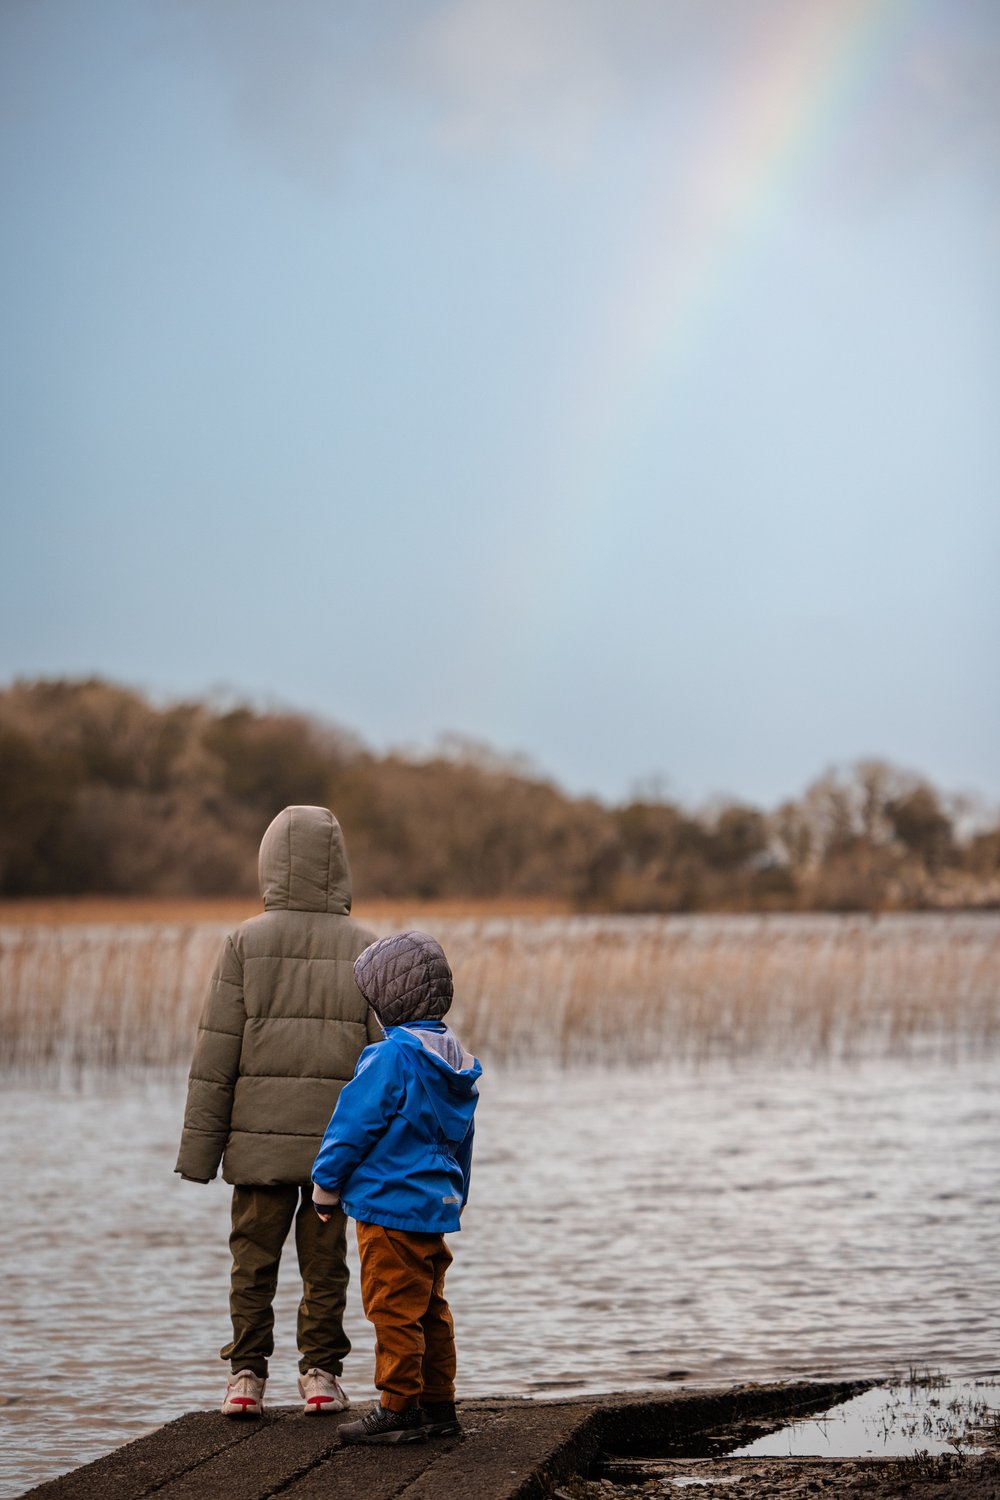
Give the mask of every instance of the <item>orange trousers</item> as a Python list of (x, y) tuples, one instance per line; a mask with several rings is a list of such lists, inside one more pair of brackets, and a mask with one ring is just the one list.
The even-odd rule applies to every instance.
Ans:
[(453, 1321), (444, 1293), (444, 1277), (453, 1258), (442, 1234), (404, 1231), (357, 1222), (362, 1301), (366, 1318), (374, 1325), (376, 1337), (375, 1385), (381, 1393), (381, 1406), (397, 1412), (419, 1404), (454, 1402), (456, 1362)]

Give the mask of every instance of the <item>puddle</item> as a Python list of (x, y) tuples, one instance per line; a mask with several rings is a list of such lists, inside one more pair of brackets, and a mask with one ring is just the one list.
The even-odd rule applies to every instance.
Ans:
[(980, 1440), (988, 1430), (995, 1434), (1000, 1400), (1000, 1377), (982, 1381), (928, 1376), (876, 1386), (821, 1414), (796, 1420), (741, 1447), (727, 1450), (727, 1458), (806, 1457), (840, 1458), (901, 1457), (924, 1453), (931, 1455), (956, 1452), (975, 1453), (983, 1451)]
[[(689, 1406), (676, 1409), (672, 1420), (662, 1412), (643, 1425), (630, 1410), (626, 1424), (605, 1434), (606, 1447), (586, 1480), (592, 1484), (661, 1486), (665, 1489), (697, 1492), (705, 1487), (750, 1485), (755, 1493), (805, 1495), (828, 1486), (839, 1462), (851, 1467), (885, 1461), (912, 1461), (918, 1465), (951, 1465), (1000, 1447), (1000, 1370), (976, 1378), (912, 1372), (909, 1379), (890, 1379), (862, 1390), (857, 1382), (824, 1389), (786, 1387), (784, 1403), (760, 1401), (761, 1391), (733, 1392), (728, 1401), (709, 1401), (700, 1409), (692, 1393)], [(598, 1490), (584, 1489), (579, 1494), (596, 1495)], [(950, 1468), (933, 1470), (936, 1477)]]

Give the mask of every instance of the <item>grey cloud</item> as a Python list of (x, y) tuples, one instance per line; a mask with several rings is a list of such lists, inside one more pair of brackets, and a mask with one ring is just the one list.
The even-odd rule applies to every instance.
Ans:
[[(163, 25), (174, 46), (211, 64), (242, 130), (284, 170), (328, 186), (347, 167), (354, 143), (404, 160), (413, 153), (461, 159), (525, 153), (557, 167), (579, 160), (614, 119), (667, 106), (673, 97), (698, 106), (698, 100), (725, 98), (727, 78), (737, 80), (744, 62), (759, 68), (770, 47), (782, 47), (802, 19), (801, 0), (629, 0), (505, 0), (300, 0), (282, 5), (270, 0), (191, 0), (164, 13)], [(989, 0), (952, 0), (915, 7), (889, 51), (867, 112), (865, 134), (847, 154), (849, 172), (859, 183), (904, 178), (969, 152), (980, 170), (994, 159), (999, 128), (994, 83), (1000, 61), (1000, 10)], [(880, 5), (872, 0), (809, 0), (835, 17), (852, 17), (862, 31)]]

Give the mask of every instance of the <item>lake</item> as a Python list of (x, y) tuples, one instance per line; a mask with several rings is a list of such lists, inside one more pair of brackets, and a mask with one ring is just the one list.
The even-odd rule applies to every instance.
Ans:
[[(971, 1378), (997, 1375), (1000, 1290), (1000, 1102), (995, 1055), (986, 1048), (946, 1057), (932, 1051), (860, 1059), (720, 1059), (634, 1068), (581, 1062), (562, 1070), (546, 1058), (489, 1066), (482, 1087), (472, 1196), (448, 1283), (458, 1330), (460, 1394), (548, 1394), (807, 1376), (882, 1375), (916, 1365)], [(0, 1104), (5, 1249), (0, 1311), (5, 1332), (0, 1407), (0, 1496), (9, 1497), (193, 1408), (212, 1407), (221, 1397), (225, 1369), (216, 1352), (228, 1336), (228, 1193), (219, 1181), (203, 1188), (172, 1176), (184, 1094), (184, 1075), (84, 1071), (71, 1084), (9, 1079)], [(294, 1255), (278, 1293), (277, 1347), (267, 1394), (276, 1405), (296, 1401)], [(371, 1332), (361, 1313), (354, 1280), (346, 1386), (357, 1403), (372, 1394)]]

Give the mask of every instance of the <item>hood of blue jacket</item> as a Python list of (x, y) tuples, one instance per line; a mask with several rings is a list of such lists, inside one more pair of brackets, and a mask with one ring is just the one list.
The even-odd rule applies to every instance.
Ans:
[(482, 1071), (480, 1062), (464, 1049), (449, 1027), (439, 1021), (424, 1021), (386, 1028), (386, 1038), (407, 1049), (424, 1095), (424, 1102), (436, 1120), (444, 1139), (457, 1142), (462, 1140), (472, 1119), (478, 1096), (477, 1082)]

